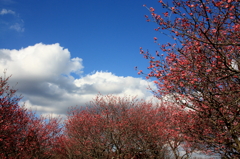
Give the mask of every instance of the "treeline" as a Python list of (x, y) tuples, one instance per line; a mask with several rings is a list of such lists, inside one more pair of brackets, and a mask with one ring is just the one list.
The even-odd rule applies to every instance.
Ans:
[(138, 99), (134, 97), (118, 97), (111, 95), (104, 96), (100, 94), (86, 106), (70, 108), (70, 110), (65, 121), (55, 118), (36, 117), (36, 115), (22, 106), (18, 104), (21, 97), (16, 95), (16, 90), (12, 89), (7, 83), (9, 78), (0, 77), (0, 84), (1, 91), (0, 98), (0, 159), (12, 159), (16, 158), (29, 159), (33, 158), (42, 159), (52, 158), (61, 159), (111, 159), (115, 158), (124, 159), (165, 159), (190, 158), (192, 153), (197, 150), (204, 152), (208, 151), (204, 144), (200, 144), (194, 140), (201, 141), (201, 139), (194, 139), (184, 134), (184, 132), (194, 128), (190, 127), (195, 123), (196, 118), (193, 111), (183, 109), (174, 103), (168, 102), (161, 102), (157, 104)]

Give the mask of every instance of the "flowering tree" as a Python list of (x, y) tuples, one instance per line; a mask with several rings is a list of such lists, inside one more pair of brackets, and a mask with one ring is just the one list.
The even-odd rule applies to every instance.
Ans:
[[(133, 98), (123, 97), (123, 98), (110, 95), (106, 96), (102, 96), (98, 95), (87, 107), (76, 108), (72, 108), (66, 121), (65, 130), (66, 137), (64, 142), (65, 148), (63, 151), (68, 158), (129, 158), (160, 158), (158, 159), (167, 158), (188, 158), (193, 149), (188, 148), (183, 135), (179, 133), (180, 124), (179, 120), (175, 120), (174, 114), (179, 114), (180, 109), (175, 106), (171, 106), (168, 102), (168, 106), (158, 105)], [(180, 154), (179, 149), (180, 146), (184, 147), (186, 151), (182, 154)]]
[(55, 150), (58, 146), (58, 139), (61, 135), (60, 134), (59, 120), (52, 118), (42, 118), (44, 117), (37, 118), (34, 114), (23, 107), (19, 106), (18, 103), (21, 98), (15, 95), (16, 90), (10, 88), (8, 84), (9, 77), (0, 77), (0, 158), (4, 159), (13, 158), (40, 158), (44, 159), (51, 158), (55, 156)]
[[(145, 58), (150, 59), (150, 71), (147, 75), (147, 78), (156, 78), (155, 82), (158, 87), (158, 91), (154, 93), (160, 98), (166, 95), (172, 95), (174, 101), (183, 107), (186, 107), (193, 112), (192, 118), (196, 118), (190, 123), (185, 125), (183, 133), (189, 136), (188, 141), (203, 144), (202, 148), (219, 153), (223, 156), (230, 158), (240, 158), (240, 62), (240, 24), (239, 15), (240, 5), (238, 0), (173, 0), (172, 4), (168, 4), (160, 0), (159, 2), (166, 11), (162, 14), (157, 14), (153, 7), (148, 8), (154, 21), (158, 26), (155, 30), (167, 35), (173, 39), (175, 43), (158, 44), (161, 50), (166, 56), (156, 51), (156, 57), (140, 48), (140, 52)], [(147, 21), (152, 20), (146, 15)], [(157, 36), (153, 39), (157, 43)]]

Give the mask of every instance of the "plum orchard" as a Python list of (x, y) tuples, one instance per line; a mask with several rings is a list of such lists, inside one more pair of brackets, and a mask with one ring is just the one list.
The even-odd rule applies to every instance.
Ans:
[[(155, 36), (154, 41), (160, 45), (160, 54), (158, 50), (154, 56), (140, 47), (140, 52), (150, 63), (149, 67), (150, 71), (147, 75), (147, 78), (156, 78), (155, 82), (159, 89), (154, 94), (160, 98), (166, 95), (171, 95), (177, 104), (188, 108), (195, 114), (191, 117), (196, 119), (186, 125), (182, 132), (189, 137), (188, 141), (194, 143), (203, 144), (202, 149), (204, 149), (219, 153), (223, 156), (229, 158), (240, 158), (240, 39), (240, 21), (239, 16), (240, 4), (238, 0), (190, 0), (186, 1), (180, 0), (173, 0), (172, 4), (168, 4), (160, 0), (159, 3), (166, 11), (162, 14), (157, 14), (155, 8), (152, 7), (148, 8), (151, 13), (151, 19), (146, 15), (147, 21), (154, 21), (158, 26), (155, 30), (171, 37), (176, 43), (159, 44)], [(160, 55), (161, 52), (167, 56)], [(139, 74), (143, 72), (140, 70)]]
[[(179, 132), (182, 122), (178, 119), (178, 115), (181, 113), (181, 117), (186, 117), (185, 121), (187, 120), (188, 114), (172, 103), (153, 104), (153, 103), (128, 97), (118, 97), (110, 95), (104, 96), (98, 95), (87, 107), (77, 108), (72, 108), (66, 122), (65, 133), (66, 137), (63, 142), (65, 149), (63, 152), (63, 156), (67, 158), (100, 158), (104, 159), (117, 158), (125, 159), (136, 158), (153, 158), (157, 159), (170, 158), (188, 158), (195, 147), (185, 142), (185, 137)], [(182, 153), (180, 155), (180, 145), (182, 149)]]

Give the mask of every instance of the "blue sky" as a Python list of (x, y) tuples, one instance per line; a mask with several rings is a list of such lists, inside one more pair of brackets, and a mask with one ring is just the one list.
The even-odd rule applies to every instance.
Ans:
[[(130, 76), (139, 77), (134, 69), (135, 65), (142, 69), (146, 68), (148, 64), (139, 53), (139, 46), (154, 52), (158, 46), (153, 42), (153, 36), (161, 36), (166, 40), (166, 36), (161, 35), (153, 29), (158, 25), (146, 22), (144, 16), (150, 12), (142, 5), (152, 6), (160, 9), (160, 5), (157, 0), (153, 0), (149, 1), (145, 0), (131, 1), (123, 0), (119, 1), (115, 0), (86, 0), (72, 1), (58, 0), (19, 0), (17, 1), (1, 0), (1, 9), (12, 10), (16, 15), (10, 14), (1, 15), (1, 26), (0, 48), (14, 49), (18, 49), (33, 45), (37, 43), (50, 44), (58, 43), (63, 47), (68, 49), (71, 53), (71, 57), (79, 57), (83, 59), (84, 71), (84, 75), (98, 70), (108, 71), (120, 76)], [(7, 29), (15, 23), (18, 23), (22, 30)], [(12, 24), (3, 24), (3, 22)]]
[(146, 88), (150, 87), (155, 90), (155, 86), (152, 81), (147, 80), (142, 76), (138, 75), (134, 67), (138, 65), (138, 68), (147, 72), (148, 62), (139, 53), (139, 48), (141, 47), (154, 53), (158, 48), (152, 37), (158, 37), (160, 43), (166, 43), (169, 39), (154, 30), (157, 26), (154, 22), (146, 22), (144, 15), (150, 15), (149, 11), (142, 5), (146, 4), (149, 7), (154, 7), (161, 13), (161, 7), (157, 0), (123, 0), (119, 1), (115, 0), (36, 0), (0, 0), (0, 70), (7, 70), (7, 75), (12, 75), (9, 82), (24, 96), (23, 101), (26, 107), (36, 110), (40, 114), (65, 115), (69, 106), (84, 105), (91, 100), (98, 94), (112, 94), (120, 96), (129, 95), (136, 96), (146, 99), (153, 99), (152, 92)]

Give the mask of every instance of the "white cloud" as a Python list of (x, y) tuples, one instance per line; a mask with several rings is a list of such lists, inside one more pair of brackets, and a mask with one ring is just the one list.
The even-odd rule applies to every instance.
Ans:
[(2, 67), (6, 68), (13, 73), (14, 76), (24, 78), (25, 80), (25, 76), (28, 76), (28, 80), (49, 80), (53, 78), (57, 78), (59, 75), (64, 74), (68, 75), (72, 72), (79, 72), (83, 67), (81, 63), (83, 59), (77, 58), (70, 59), (70, 52), (66, 49), (62, 48), (58, 43), (50, 45), (47, 45), (40, 43), (19, 50), (15, 50), (1, 49), (0, 53), (1, 57), (3, 54), (5, 58), (1, 59), (0, 64)]
[[(3, 16), (0, 21), (0, 23), (4, 24), (3, 28), (6, 27), (9, 29), (16, 30), (14, 31), (20, 32), (24, 32), (25, 28), (24, 27), (24, 22), (20, 17), (20, 16), (13, 11), (11, 10), (3, 9), (0, 11), (0, 15), (2, 15)], [(14, 16), (9, 16), (4, 18), (4, 15), (8, 15), (6, 14), (10, 14)]]
[(13, 14), (14, 16), (15, 12), (14, 11), (5, 9), (2, 9), (0, 13), (0, 15), (11, 14)]
[(24, 30), (23, 23), (16, 23), (12, 25), (11, 24), (10, 29), (16, 30), (18, 32), (24, 32), (25, 28)]
[(135, 78), (128, 76), (129, 77), (117, 76), (115, 75), (110, 72), (96, 72), (93, 74), (91, 74), (81, 78), (74, 81), (75, 85), (82, 91), (81, 93), (95, 92), (99, 92), (103, 94), (114, 94), (123, 96), (126, 95), (136, 95), (140, 98), (145, 98), (147, 94), (147, 96), (151, 95), (151, 93), (145, 88), (147, 88), (149, 84), (153, 87), (154, 87), (153, 83), (150, 83), (145, 80), (143, 80), (140, 78)]
[(79, 105), (83, 106), (95, 97), (98, 93), (105, 94), (112, 94), (121, 96), (128, 95), (136, 95), (140, 98), (150, 99), (152, 97), (152, 93), (146, 89), (149, 85), (153, 88), (156, 86), (152, 83), (140, 78), (117, 76), (109, 72), (97, 72), (83, 76), (78, 79), (74, 78), (70, 73), (74, 73), (81, 75), (83, 68), (82, 59), (77, 57), (71, 59), (69, 49), (65, 49), (58, 44), (47, 45), (41, 43), (18, 50), (0, 49), (0, 70), (4, 71), (2, 70), (7, 69), (7, 75), (12, 74), (10, 81), (11, 86), (19, 83), (14, 87), (18, 89), (18, 93), (24, 95), (23, 102), (25, 101), (26, 107), (31, 108), (42, 114), (66, 114), (68, 107)]

